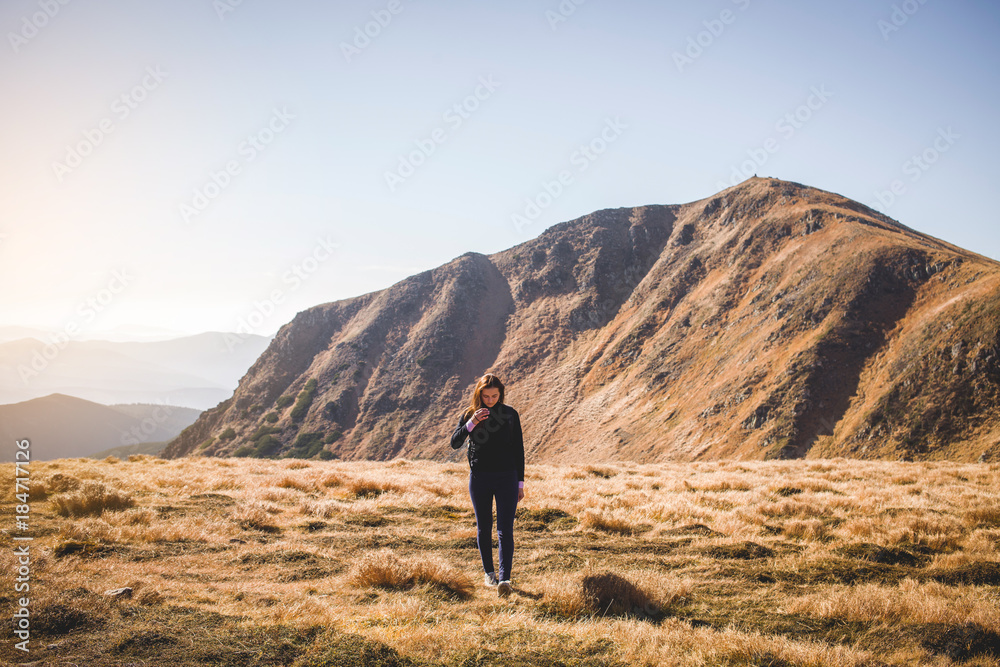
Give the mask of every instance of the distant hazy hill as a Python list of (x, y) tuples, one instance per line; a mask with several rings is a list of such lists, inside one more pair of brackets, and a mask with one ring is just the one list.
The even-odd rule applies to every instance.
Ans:
[(12, 460), (13, 440), (29, 439), (32, 458), (43, 460), (67, 457), (84, 457), (106, 449), (168, 440), (174, 437), (197, 418), (201, 411), (189, 408), (165, 405), (130, 405), (108, 406), (61, 394), (55, 394), (12, 405), (0, 405), (0, 441), (5, 442), (3, 460)]
[(60, 393), (106, 404), (143, 402), (160, 403), (205, 409), (229, 397), (243, 375), (269, 343), (270, 338), (255, 335), (245, 336), (212, 332), (171, 340), (146, 342), (70, 341), (60, 350), (35, 338), (25, 338), (0, 344), (0, 403), (15, 403), (55, 393)]
[[(121, 325), (111, 329), (91, 332), (81, 331), (75, 336), (76, 340), (129, 341), (158, 341), (182, 338), (185, 334), (157, 327), (152, 327), (140, 325)], [(48, 340), (55, 330), (15, 325), (0, 326), (0, 343), (8, 342), (25, 338), (35, 338), (39, 340)]]
[(505, 401), (520, 411), (529, 461), (556, 463), (609, 460), (653, 461), (740, 458), (856, 457), (985, 460), (1000, 456), (1000, 263), (915, 231), (843, 196), (789, 182), (757, 178), (693, 203), (604, 210), (548, 228), (536, 238), (488, 256), (471, 252), (381, 290), (304, 310), (283, 328), (242, 380), (233, 398), (210, 410), (166, 448), (165, 456), (183, 456), (201, 446), (206, 454), (319, 455), (322, 446), (342, 458), (448, 457), (449, 440), (476, 376), (492, 370), (508, 383)]
[(126, 445), (103, 450), (90, 454), (88, 458), (103, 459), (110, 456), (125, 460), (130, 456), (144, 454), (158, 456), (164, 449), (169, 441), (161, 441), (157, 442), (141, 443), (133, 445)]

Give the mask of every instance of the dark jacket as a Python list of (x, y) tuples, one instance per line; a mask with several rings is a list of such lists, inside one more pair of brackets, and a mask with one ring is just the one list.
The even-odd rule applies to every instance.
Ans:
[(476, 425), (470, 434), (465, 425), (472, 415), (467, 411), (460, 416), (459, 423), (451, 439), (451, 447), (458, 450), (468, 438), (469, 443), (468, 454), (470, 469), (474, 472), (495, 472), (513, 470), (517, 471), (519, 481), (524, 481), (524, 448), (522, 431), (518, 412), (506, 404), (492, 407), (490, 416)]

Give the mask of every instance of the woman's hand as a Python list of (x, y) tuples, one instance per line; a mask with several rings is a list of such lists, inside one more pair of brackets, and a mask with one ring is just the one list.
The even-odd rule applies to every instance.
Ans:
[(489, 414), (489, 410), (486, 408), (481, 408), (475, 412), (473, 416), (473, 419), (476, 424), (488, 418)]
[(521, 501), (524, 497), (524, 491), (523, 487), (522, 487), (518, 489), (518, 501)]

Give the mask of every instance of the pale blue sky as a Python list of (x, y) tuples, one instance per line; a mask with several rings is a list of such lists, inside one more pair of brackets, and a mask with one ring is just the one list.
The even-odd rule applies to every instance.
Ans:
[[(550, 225), (603, 208), (690, 202), (716, 193), (754, 154), (762, 163), (745, 169), (834, 191), (880, 209), (908, 226), (998, 259), (1000, 240), (993, 198), (999, 175), (998, 89), (1000, 10), (995, 3), (939, 0), (810, 2), (770, 1), (654, 2), (587, 0), (557, 24), (550, 21), (561, 2), (278, 2), (259, 0), (90, 1), (6, 0), (0, 7), (0, 84), (4, 93), (0, 131), (0, 278), (0, 325), (77, 326), (89, 335), (129, 323), (182, 331), (235, 330), (242, 318), (255, 333), (268, 334), (309, 306), (377, 290), (469, 251), (491, 253), (533, 238)], [(528, 224), (516, 225), (512, 218), (565, 170), (568, 186)], [(413, 173), (390, 189), (385, 178), (418, 143), (435, 149)], [(372, 11), (392, 19), (350, 60), (341, 50), (373, 19)], [(611, 140), (592, 161), (576, 151), (602, 135)], [(691, 39), (704, 45), (690, 62), (677, 66)], [(198, 212), (194, 192), (206, 189), (215, 196)], [(909, 160), (924, 153), (935, 161), (922, 167)], [(877, 200), (896, 180), (900, 195)], [(74, 147), (88, 153), (75, 164), (67, 153)], [(464, 118), (449, 110), (468, 99)]]

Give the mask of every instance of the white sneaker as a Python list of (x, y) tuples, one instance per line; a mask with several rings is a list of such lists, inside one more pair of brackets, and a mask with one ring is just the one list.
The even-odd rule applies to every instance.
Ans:
[(498, 585), (498, 581), (496, 576), (494, 572), (488, 572), (490, 573), (485, 573), (484, 582), (486, 586), (494, 587)]
[(504, 580), (499, 582), (497, 590), (499, 596), (504, 597), (508, 596), (512, 591), (512, 586), (510, 580)]

